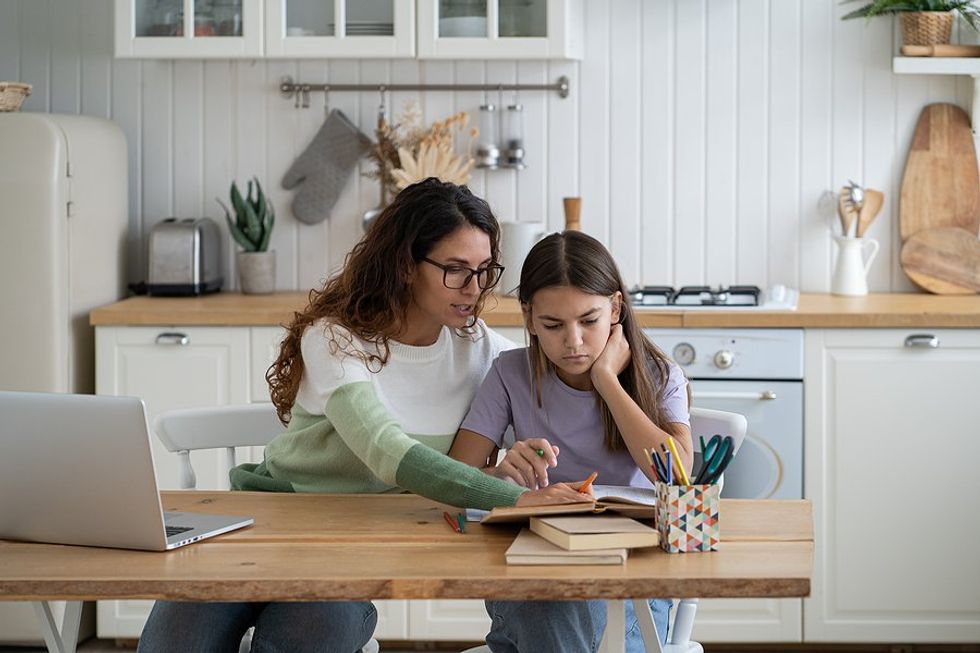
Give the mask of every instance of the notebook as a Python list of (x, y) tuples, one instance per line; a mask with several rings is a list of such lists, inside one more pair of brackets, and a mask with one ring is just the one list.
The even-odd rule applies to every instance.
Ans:
[(506, 552), (506, 562), (510, 565), (620, 565), (625, 564), (628, 554), (628, 550), (624, 548), (614, 548), (584, 551), (569, 551), (556, 546), (547, 541), (525, 528), (520, 532)]
[(479, 521), (485, 524), (521, 522), (535, 516), (567, 514), (595, 514), (610, 511), (639, 519), (654, 519), (656, 515), (656, 491), (649, 488), (639, 488), (626, 486), (592, 485), (596, 500), (583, 495), (584, 501), (579, 503), (521, 507), (498, 507), (488, 511), (473, 509), (466, 509), (466, 521)]
[(156, 481), (143, 400), (132, 397), (12, 392), (0, 392), (0, 538), (52, 543), (163, 551), (253, 524), (251, 517), (189, 513), (163, 513)]
[(657, 530), (627, 517), (609, 515), (589, 516), (565, 516), (533, 517), (529, 520), (531, 531), (561, 548), (573, 551), (601, 549), (614, 547), (627, 548), (650, 547), (659, 545), (659, 534)]

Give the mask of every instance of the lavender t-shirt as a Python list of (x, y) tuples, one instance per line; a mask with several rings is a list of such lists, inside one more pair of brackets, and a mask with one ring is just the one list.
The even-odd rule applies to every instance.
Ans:
[[(548, 472), (549, 482), (579, 481), (598, 470), (597, 484), (653, 487), (650, 482), (638, 467), (628, 451), (609, 452), (603, 445), (604, 429), (595, 392), (575, 389), (567, 385), (550, 369), (541, 379), (542, 406), (538, 406), (532, 385), (527, 348), (502, 352), (494, 362), (460, 428), (480, 434), (501, 447), (508, 426), (513, 426), (515, 439), (545, 438), (560, 449), (556, 467)], [(656, 367), (651, 365), (654, 383), (659, 389), (662, 408), (667, 421), (689, 424), (687, 381), (680, 368), (671, 361), (667, 383), (662, 383)]]

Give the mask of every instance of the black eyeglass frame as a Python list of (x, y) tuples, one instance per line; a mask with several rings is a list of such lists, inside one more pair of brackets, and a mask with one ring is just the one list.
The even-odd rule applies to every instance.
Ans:
[[(423, 256), (421, 260), (443, 270), (443, 283), (446, 288), (451, 289), (462, 289), (467, 287), (475, 275), (478, 287), (482, 290), (487, 290), (492, 288), (499, 282), (505, 267), (496, 263), (492, 263), (482, 268), (476, 269), (469, 268), (458, 264), (442, 264)], [(468, 272), (464, 282), (460, 286), (456, 287), (450, 286), (448, 282), (448, 273), (451, 268), (457, 268)], [(491, 270), (496, 271), (496, 277), (493, 282), (487, 285), (481, 285), (480, 281), (481, 277)]]

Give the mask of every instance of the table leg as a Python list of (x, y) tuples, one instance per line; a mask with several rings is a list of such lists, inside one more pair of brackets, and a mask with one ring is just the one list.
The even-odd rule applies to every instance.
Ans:
[(607, 609), (606, 626), (597, 653), (625, 653), (625, 600), (606, 600)]
[(77, 644), (83, 601), (70, 601), (66, 602), (64, 618), (60, 631), (56, 623), (48, 601), (38, 601), (33, 603), (49, 653), (75, 653)]

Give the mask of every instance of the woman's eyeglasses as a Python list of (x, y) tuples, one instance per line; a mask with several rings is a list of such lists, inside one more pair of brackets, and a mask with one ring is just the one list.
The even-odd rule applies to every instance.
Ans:
[(450, 289), (461, 289), (466, 287), (475, 275), (478, 287), (482, 290), (490, 289), (498, 282), (505, 267), (494, 263), (478, 269), (473, 269), (456, 264), (444, 265), (423, 256), (423, 261), (443, 270), (443, 284)]

